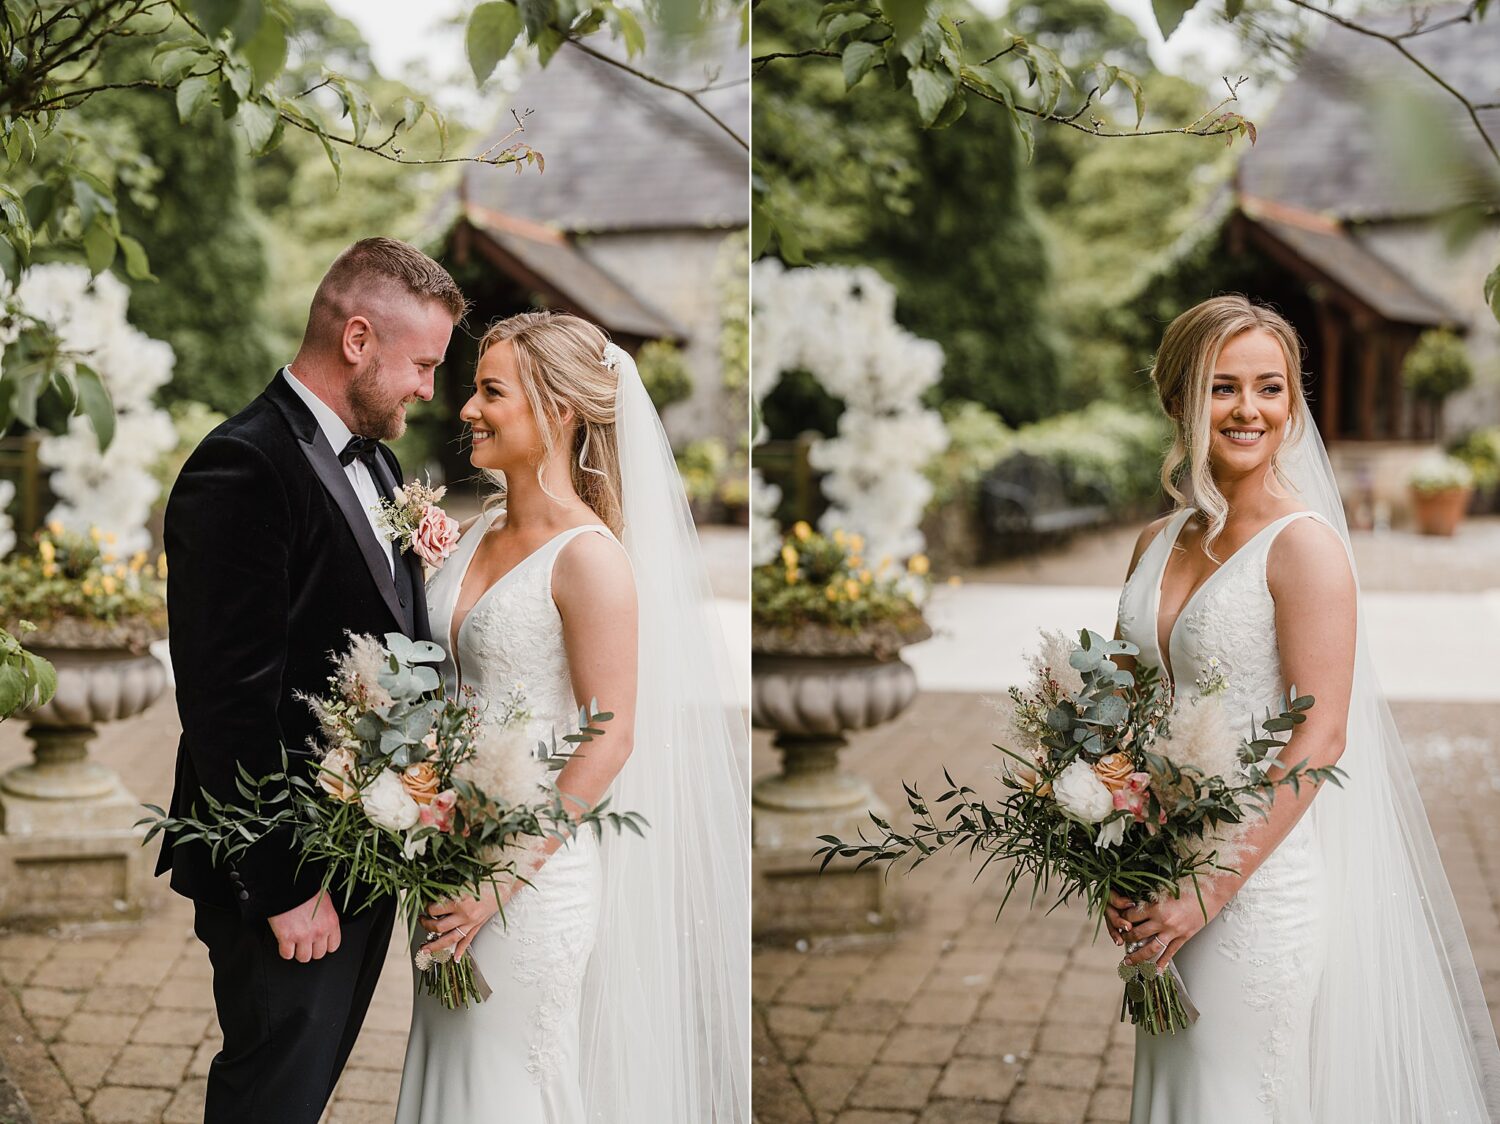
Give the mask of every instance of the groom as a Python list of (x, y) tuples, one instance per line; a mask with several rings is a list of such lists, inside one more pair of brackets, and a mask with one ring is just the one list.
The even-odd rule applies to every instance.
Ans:
[[(171, 815), (189, 814), (204, 792), (234, 803), (239, 770), (255, 778), (280, 770), (283, 747), (296, 769), (306, 769), (316, 722), (300, 694), (325, 691), (332, 652), (346, 648), (348, 632), (430, 639), (420, 562), (401, 553), (376, 530), (372, 509), (401, 482), (399, 463), (382, 442), (402, 435), (407, 403), (433, 397), (434, 374), (466, 305), (450, 274), (423, 253), (399, 241), (373, 237), (352, 245), (332, 264), (315, 293), (300, 351), (253, 403), (214, 430), (190, 457), (170, 495), (165, 524), (171, 651), (182, 727)], [(289, 837), (261, 840), (229, 865), (215, 866), (202, 842), (164, 843), (157, 872), (171, 869), (171, 887), (195, 902), (195, 932), (208, 948), (223, 1046), (209, 1067), (206, 1124), (316, 1124), (355, 1041), (390, 943), (393, 901), (341, 917), (332, 900), (317, 896), (324, 870), (300, 861)]]

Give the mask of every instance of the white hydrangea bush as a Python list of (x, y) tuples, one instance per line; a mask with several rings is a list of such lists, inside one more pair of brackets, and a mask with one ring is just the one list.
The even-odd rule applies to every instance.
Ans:
[(146, 524), (161, 488), (150, 472), (153, 465), (177, 443), (170, 415), (152, 405), (153, 394), (171, 378), (175, 357), (169, 344), (146, 335), (126, 321), (129, 290), (118, 278), (106, 273), (94, 277), (81, 265), (49, 263), (27, 270), (13, 296), (24, 312), (53, 326), (67, 354), (87, 363), (99, 374), (112, 399), (117, 415), (115, 438), (103, 454), (92, 426), (81, 416), (71, 417), (66, 434), (44, 436), (37, 453), (43, 466), (52, 470), (49, 485), (59, 501), (46, 517), (82, 534), (92, 527), (115, 536), (114, 551), (124, 556), (151, 547)]
[(868, 557), (901, 559), (920, 552), (925, 542), (918, 526), (932, 490), (921, 469), (947, 445), (948, 437), (939, 414), (920, 405), (923, 394), (938, 381), (944, 359), (940, 344), (914, 336), (895, 321), (895, 288), (869, 267), (821, 266), (791, 269), (770, 258), (756, 264), (753, 275), (752, 384), (758, 401), (763, 401), (787, 370), (806, 370), (845, 405), (836, 436), (818, 441), (808, 453), (812, 466), (826, 473), (822, 488), (831, 505), (819, 523), (825, 532), (838, 528), (864, 536)]

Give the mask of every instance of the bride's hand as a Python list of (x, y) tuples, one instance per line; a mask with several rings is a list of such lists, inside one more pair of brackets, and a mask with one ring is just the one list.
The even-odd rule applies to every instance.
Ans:
[(515, 893), (518, 883), (509, 879), (477, 898), (465, 897), (452, 901), (433, 903), (419, 919), (419, 924), (430, 933), (436, 934), (422, 946), (425, 951), (436, 953), (450, 947), (454, 948), (454, 960), (461, 959), (479, 931)]
[(1119, 917), (1129, 926), (1127, 940), (1147, 942), (1124, 959), (1127, 964), (1139, 964), (1152, 959), (1164, 968), (1187, 941), (1205, 927), (1207, 923), (1220, 909), (1205, 887), (1204, 902), (1208, 909), (1208, 918), (1195, 893), (1187, 892), (1176, 898), (1164, 897), (1158, 902), (1143, 902), (1120, 912)]

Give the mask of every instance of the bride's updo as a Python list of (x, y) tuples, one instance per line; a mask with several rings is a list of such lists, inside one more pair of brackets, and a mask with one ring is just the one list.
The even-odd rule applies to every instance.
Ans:
[(1209, 462), (1212, 406), (1211, 391), (1219, 357), (1225, 345), (1245, 331), (1259, 328), (1274, 337), (1285, 356), (1289, 402), (1289, 419), (1285, 437), (1271, 457), (1272, 486), (1291, 487), (1281, 468), (1282, 458), (1297, 444), (1309, 420), (1302, 373), (1303, 345), (1295, 329), (1280, 313), (1237, 294), (1213, 297), (1181, 313), (1167, 326), (1151, 372), (1163, 409), (1174, 425), (1174, 439), (1160, 472), (1163, 488), (1181, 507), (1191, 503), (1205, 520), (1204, 548), (1212, 558), (1212, 546), (1227, 522), (1228, 504), (1214, 480)]
[[(544, 311), (518, 314), (492, 324), (478, 345), (480, 361), (493, 345), (505, 341), (511, 343), (523, 388), (544, 443), (543, 464), (538, 466), (538, 479), (544, 492), (551, 496), (544, 474), (546, 461), (568, 436), (562, 417), (570, 407), (574, 417), (570, 466), (572, 483), (579, 496), (618, 537), (623, 529), (619, 458), (615, 427), (617, 372), (604, 363), (604, 349), (609, 339), (598, 326), (570, 314)], [(504, 502), (504, 474), (491, 473), (501, 493), (490, 502)]]

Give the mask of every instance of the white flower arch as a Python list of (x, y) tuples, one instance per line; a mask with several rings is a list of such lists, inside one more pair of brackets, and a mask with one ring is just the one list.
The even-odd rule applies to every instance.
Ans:
[(152, 466), (176, 445), (176, 433), (168, 413), (152, 405), (152, 395), (171, 378), (175, 357), (169, 344), (146, 336), (126, 321), (129, 289), (108, 272), (94, 277), (81, 265), (51, 263), (28, 269), (14, 295), (21, 310), (52, 325), (67, 352), (79, 355), (98, 372), (111, 397), (116, 411), (116, 431), (109, 449), (101, 454), (93, 428), (82, 416), (71, 417), (66, 434), (44, 436), (38, 451), (39, 461), (52, 472), (48, 485), (59, 500), (47, 517), (82, 533), (93, 527), (116, 536), (112, 550), (123, 556), (151, 547), (146, 524), (161, 487), (151, 473)]
[[(845, 405), (836, 437), (819, 440), (808, 454), (812, 465), (826, 473), (822, 488), (831, 505), (819, 523), (824, 530), (842, 528), (865, 537), (867, 557), (902, 559), (922, 550), (924, 539), (918, 527), (932, 488), (921, 470), (949, 441), (939, 414), (921, 406), (921, 397), (940, 377), (944, 357), (939, 344), (912, 335), (894, 320), (895, 289), (870, 267), (827, 266), (787, 269), (778, 260), (766, 259), (753, 269), (752, 386), (757, 402), (763, 401), (787, 370), (805, 369)], [(776, 526), (753, 528), (757, 561), (776, 537)]]

